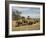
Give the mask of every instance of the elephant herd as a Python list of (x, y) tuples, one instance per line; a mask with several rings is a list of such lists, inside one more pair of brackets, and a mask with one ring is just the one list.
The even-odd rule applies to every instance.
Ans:
[(39, 21), (29, 21), (25, 20), (23, 21), (16, 21), (16, 27), (21, 26), (27, 25), (31, 25), (37, 23)]

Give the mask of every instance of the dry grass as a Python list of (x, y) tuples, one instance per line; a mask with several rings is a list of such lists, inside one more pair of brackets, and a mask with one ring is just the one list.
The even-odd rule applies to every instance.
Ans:
[(15, 27), (16, 23), (15, 22), (17, 21), (13, 21), (12, 26), (12, 28), (13, 26), (12, 31), (19, 31), (30, 30), (40, 30), (40, 22), (35, 23), (37, 24), (27, 25), (17, 27)]

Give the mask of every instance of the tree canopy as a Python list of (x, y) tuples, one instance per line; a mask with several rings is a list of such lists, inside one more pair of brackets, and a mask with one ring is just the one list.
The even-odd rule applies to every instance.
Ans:
[(23, 13), (17, 10), (13, 11), (12, 12), (12, 16), (13, 20), (17, 20), (21, 17), (20, 14)]

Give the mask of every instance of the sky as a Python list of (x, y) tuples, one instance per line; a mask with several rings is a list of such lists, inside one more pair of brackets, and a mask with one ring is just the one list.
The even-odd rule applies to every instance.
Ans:
[(29, 16), (32, 18), (40, 18), (40, 8), (30, 7), (16, 7), (14, 6), (12, 7), (13, 11), (17, 10), (21, 12), (22, 12), (21, 15), (22, 16), (26, 17)]

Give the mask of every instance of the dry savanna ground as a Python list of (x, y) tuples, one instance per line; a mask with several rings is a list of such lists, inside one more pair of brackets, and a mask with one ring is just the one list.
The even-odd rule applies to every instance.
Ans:
[(30, 30), (40, 30), (40, 22), (34, 23), (36, 24), (29, 25), (25, 25), (21, 26), (23, 25), (16, 27), (16, 21), (12, 21), (12, 31), (19, 31)]

